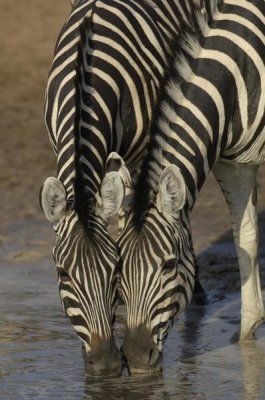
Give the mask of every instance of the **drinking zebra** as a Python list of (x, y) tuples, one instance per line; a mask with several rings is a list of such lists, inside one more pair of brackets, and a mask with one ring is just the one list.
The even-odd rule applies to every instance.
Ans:
[(124, 167), (122, 181), (118, 170), (120, 161), (113, 152), (117, 152), (124, 158), (131, 174), (135, 173), (140, 163), (148, 138), (150, 126), (162, 81), (171, 62), (175, 47), (175, 39), (182, 25), (187, 24), (192, 4), (196, 9), (200, 6), (198, 1), (177, 1), (147, 0), (142, 2), (111, 0), (102, 1), (88, 0), (72, 1), (73, 8), (58, 38), (46, 89), (45, 118), (51, 143), (57, 156), (57, 178), (48, 178), (44, 183), (40, 196), (42, 208), (48, 220), (52, 222), (57, 238), (53, 253), (58, 274), (59, 292), (64, 308), (83, 344), (87, 372), (97, 375), (119, 373), (122, 365), (120, 353), (116, 347), (113, 335), (113, 323), (115, 308), (117, 304), (117, 262), (119, 257), (117, 249), (106, 228), (109, 217), (119, 209), (122, 199), (123, 182), (128, 183), (129, 175)]
[(240, 270), (242, 306), (240, 331), (235, 334), (234, 339), (243, 341), (253, 337), (256, 329), (264, 320), (264, 309), (260, 283), (257, 251), (258, 241), (256, 206), (256, 175), (259, 164), (265, 161), (265, 65), (265, 2), (261, 0), (248, 1), (244, 0), (204, 0), (205, 9), (194, 14), (194, 18), (198, 23), (200, 28), (195, 35), (188, 29), (184, 29), (178, 45), (182, 50), (176, 52), (175, 62), (168, 77), (152, 129), (152, 137), (134, 193), (127, 197), (126, 206), (127, 213), (125, 227), (118, 240), (123, 265), (121, 271), (121, 291), (128, 313), (127, 330), (123, 347), (131, 372), (151, 372), (160, 368), (163, 345), (173, 322), (173, 318), (186, 308), (191, 300), (194, 283), (194, 265), (191, 247), (189, 216), (197, 195), (211, 169), (214, 173), (221, 187), (229, 207)]

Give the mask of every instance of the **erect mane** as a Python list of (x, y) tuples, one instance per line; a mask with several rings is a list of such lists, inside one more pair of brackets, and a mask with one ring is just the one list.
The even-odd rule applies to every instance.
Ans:
[(144, 219), (144, 215), (154, 201), (158, 188), (158, 179), (163, 169), (170, 160), (164, 160), (163, 151), (160, 144), (161, 127), (167, 124), (167, 128), (170, 129), (170, 124), (167, 119), (167, 113), (170, 106), (173, 110), (176, 107), (170, 95), (174, 92), (175, 99), (182, 94), (181, 87), (183, 82), (192, 73), (190, 65), (193, 59), (195, 59), (201, 48), (201, 44), (209, 27), (223, 0), (190, 0), (193, 4), (190, 13), (190, 18), (189, 23), (182, 22), (179, 35), (175, 40), (174, 47), (173, 61), (166, 72), (164, 80), (160, 91), (159, 100), (156, 106), (155, 117), (152, 122), (150, 130), (150, 139), (144, 160), (143, 160), (140, 173), (135, 186), (135, 190), (133, 210), (135, 229), (140, 230)]
[(75, 170), (74, 193), (74, 207), (79, 217), (80, 221), (87, 230), (88, 226), (87, 222), (89, 214), (94, 198), (92, 198), (87, 189), (81, 162), (82, 154), (82, 141), (81, 124), (83, 116), (83, 105), (88, 103), (89, 99), (84, 91), (84, 85), (89, 82), (89, 76), (85, 76), (84, 67), (85, 59), (84, 61), (88, 34), (91, 28), (89, 18), (86, 17), (80, 26), (80, 40), (77, 46), (76, 72), (75, 83), (75, 107), (76, 107), (74, 123), (75, 157)]

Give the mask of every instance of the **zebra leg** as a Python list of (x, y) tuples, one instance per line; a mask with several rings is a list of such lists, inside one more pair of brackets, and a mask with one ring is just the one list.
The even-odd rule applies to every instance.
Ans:
[(257, 198), (256, 189), (256, 177), (258, 166), (247, 164), (234, 164), (218, 162), (213, 171), (218, 182), (222, 190), (230, 211), (233, 231), (236, 248), (239, 263), (241, 282), (241, 326), (239, 332), (236, 332), (232, 339), (234, 341), (240, 340), (241, 341), (253, 338), (257, 327), (264, 321), (264, 308), (261, 289), (259, 273), (258, 252), (258, 233), (256, 203)]

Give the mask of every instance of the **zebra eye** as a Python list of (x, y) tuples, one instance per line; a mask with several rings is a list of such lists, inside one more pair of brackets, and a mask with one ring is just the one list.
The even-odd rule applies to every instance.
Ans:
[(175, 268), (177, 265), (177, 260), (174, 256), (174, 258), (169, 259), (165, 261), (163, 265), (163, 269), (169, 270)]
[(66, 271), (63, 268), (59, 267), (61, 268), (57, 268), (57, 270), (59, 277), (62, 282), (66, 282), (70, 281), (70, 277)]

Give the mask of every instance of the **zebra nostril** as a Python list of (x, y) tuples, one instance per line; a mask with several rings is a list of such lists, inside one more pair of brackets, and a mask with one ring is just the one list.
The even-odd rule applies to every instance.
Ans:
[(155, 365), (160, 358), (160, 352), (156, 349), (151, 349), (149, 353), (149, 363), (151, 366)]
[(149, 363), (152, 364), (153, 348), (151, 351), (150, 349), (149, 356)]

